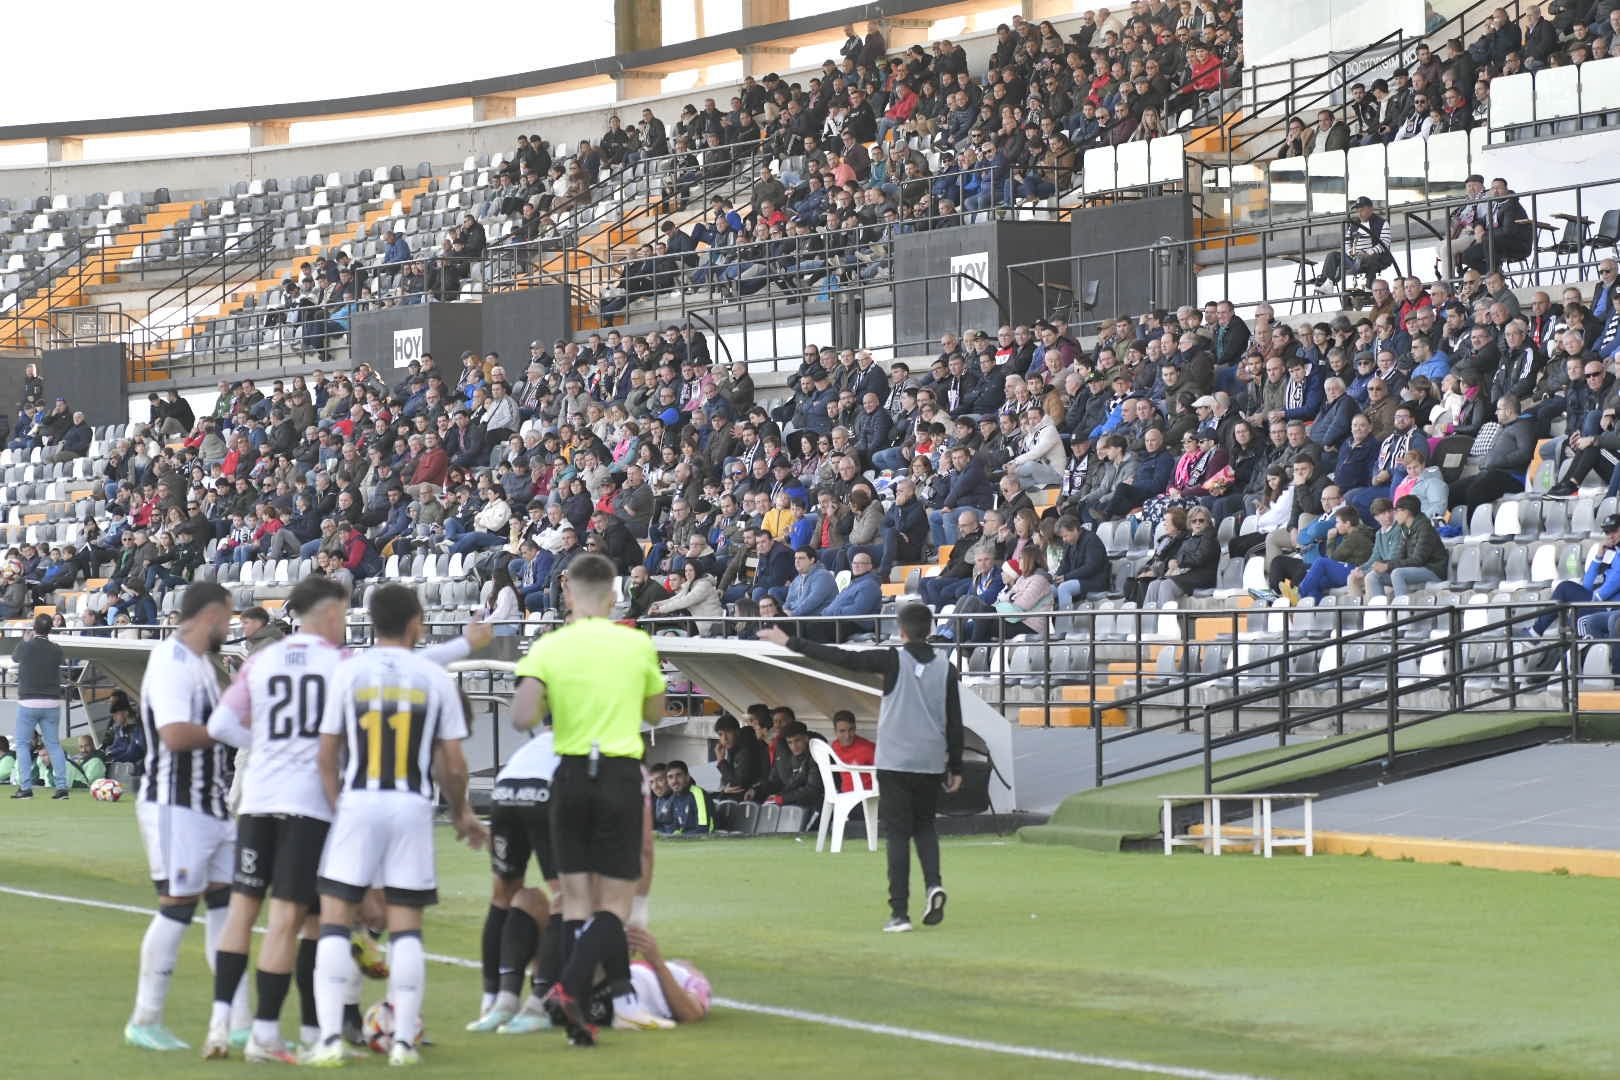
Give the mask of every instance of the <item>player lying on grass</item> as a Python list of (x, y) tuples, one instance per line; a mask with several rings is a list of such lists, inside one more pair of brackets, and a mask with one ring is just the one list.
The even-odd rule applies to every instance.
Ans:
[[(699, 1022), (707, 1016), (711, 997), (710, 984), (702, 971), (688, 961), (664, 959), (658, 942), (647, 929), (633, 926), (626, 930), (631, 951), (641, 957), (630, 965), (633, 994), (613, 999), (613, 1027), (624, 1029), (655, 1029)], [(660, 1022), (653, 1024), (629, 1021), (626, 1017), (642, 1011)]]

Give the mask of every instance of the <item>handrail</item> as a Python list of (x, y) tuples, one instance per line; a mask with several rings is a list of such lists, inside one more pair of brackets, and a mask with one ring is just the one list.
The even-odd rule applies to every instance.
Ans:
[[(1453, 713), (1463, 706), (1461, 684), (1465, 676), (1495, 668), (1502, 661), (1494, 657), (1469, 664), (1460, 663), (1458, 648), (1468, 640), (1489, 638), (1550, 615), (1560, 624), (1560, 634), (1553, 639), (1521, 640), (1509, 633), (1510, 687), (1505, 697), (1492, 697), (1490, 701), (1517, 697), (1518, 688), (1513, 678), (1512, 661), (1543, 655), (1568, 655), (1571, 649), (1569, 604), (1507, 605), (1507, 617), (1463, 631), (1455, 625), (1449, 633), (1401, 645), (1400, 629), (1439, 618), (1443, 610), (1454, 623), (1461, 617), (1459, 609), (1413, 607), (1415, 614), (1354, 632), (1314, 639), (1297, 647), (1289, 647), (1285, 622), (1283, 648), (1264, 657), (1214, 672), (1179, 677), (1174, 684), (1089, 706), (1095, 733), (1095, 785), (1201, 755), (1205, 762), (1206, 790), (1214, 791), (1210, 784), (1276, 765), (1279, 759), (1216, 778), (1212, 774), (1213, 751), (1273, 733), (1284, 741), (1291, 730), (1413, 693), (1449, 684), (1454, 688), (1450, 707), (1437, 710), (1423, 720)], [(1102, 712), (1137, 707), (1175, 694), (1189, 701), (1191, 689), (1216, 682), (1238, 682), (1245, 673), (1274, 670), (1281, 673), (1276, 682), (1203, 706), (1204, 732), (1203, 744), (1108, 771), (1105, 758), (1106, 747), (1149, 733), (1190, 726), (1185, 716), (1149, 725), (1141, 724), (1113, 735), (1103, 735)], [(1380, 670), (1388, 673), (1385, 687), (1359, 697), (1343, 698), (1299, 715), (1286, 708), (1290, 695), (1328, 685), (1342, 686), (1345, 678)], [(1301, 676), (1290, 675), (1292, 661), (1347, 646), (1369, 638), (1388, 639), (1391, 647), (1378, 655), (1336, 664), (1332, 669)], [(1217, 712), (1239, 715), (1244, 707), (1278, 700), (1283, 712), (1276, 720), (1246, 726), (1215, 736), (1210, 719)], [(1398, 673), (1401, 663), (1419, 659), (1445, 651), (1454, 658), (1448, 674), (1402, 679)], [(1332, 746), (1386, 733), (1393, 743), (1393, 732), (1423, 721), (1394, 722), (1393, 713), (1387, 727), (1335, 741)], [(1562, 689), (1566, 705), (1573, 707), (1573, 681), (1567, 669)], [(1325, 747), (1317, 745), (1294, 757), (1321, 752)]]
[[(1187, 253), (1182, 262), (1187, 279), (1186, 303), (1194, 302), (1200, 270), (1232, 271), (1233, 266), (1258, 261), (1263, 267), (1276, 258), (1295, 262), (1319, 248), (1311, 239), (1313, 233), (1331, 232), (1336, 247), (1345, 221), (1343, 214), (1327, 213), (1245, 226), (1220, 233), (1095, 252), (1007, 264), (1003, 269), (1009, 280), (1015, 276), (1038, 288), (1047, 270), (1061, 268), (1065, 277), (1085, 277), (1087, 267), (1112, 264), (1113, 281), (1126, 280), (1120, 269), (1122, 264), (1135, 265), (1143, 258), (1171, 249)], [(1576, 204), (1575, 217), (1588, 216), (1582, 205), (1596, 189), (1620, 186), (1620, 180), (1599, 180), (1514, 192), (1532, 219), (1538, 218), (1537, 202), (1556, 196), (1573, 197)], [(1454, 210), (1490, 197), (1463, 194), (1398, 204), (1398, 211), (1408, 216), (1449, 215)], [(1314, 302), (1314, 297), (1295, 295), (1261, 295), (1232, 303), (1241, 311), (1265, 304), (1273, 306)], [(1600, 261), (1594, 252), (1590, 258), (1584, 256), (1558, 265), (1557, 272), (1568, 276)], [(1508, 271), (1536, 278), (1542, 271), (1540, 247), (1532, 251), (1527, 269)], [(1191, 255), (1219, 249), (1219, 257), (1198, 266)], [(1409, 235), (1402, 242), (1411, 263), (1413, 238)], [(1167, 298), (1155, 296), (1153, 306), (1170, 306)], [(1438, 279), (1454, 283), (1455, 279), (1436, 274)], [(1426, 224), (1424, 231), (1433, 235), (1435, 230)], [(1113, 312), (1098, 317), (1112, 320)], [(1494, 251), (1495, 238), (1487, 237)]]
[[(1376, 62), (1381, 64), (1393, 58), (1397, 64), (1410, 65), (1417, 46), (1460, 37), (1466, 41), (1468, 17), (1480, 9), (1510, 8), (1515, 22), (1519, 16), (1519, 0), (1476, 0), (1435, 28), (1410, 37), (1403, 36), (1398, 29), (1342, 59), (1334, 60), (1330, 66), (1297, 84), (1293, 79), (1263, 85), (1284, 85), (1290, 87), (1283, 94), (1250, 110), (1250, 115), (1260, 116), (1288, 101), (1288, 106), (1280, 120), (1283, 130), (1294, 115), (1315, 106), (1346, 90), (1350, 81), (1348, 77), (1340, 78), (1302, 104), (1289, 102), (1302, 89), (1327, 76), (1345, 75), (1355, 63), (1375, 51), (1387, 49), (1390, 54)], [(1231, 151), (1259, 136), (1275, 130), (1278, 124), (1270, 124), (1230, 145), (1226, 165), (1251, 164), (1272, 154), (1285, 140), (1279, 140), (1241, 162), (1234, 161)], [(1334, 59), (1335, 51), (1285, 62), (1291, 74), (1301, 64)], [(1342, 115), (1349, 101), (1342, 101), (1332, 108), (1336, 115)], [(1250, 69), (1257, 72), (1266, 67), (1283, 66), (1279, 64)], [(1257, 90), (1262, 84), (1257, 79), (1253, 84)], [(1458, 32), (1451, 33), (1455, 23)]]
[[(1394, 736), (1399, 732), (1458, 712), (1455, 693), (1449, 706), (1431, 708), (1397, 722), (1393, 707), (1398, 697), (1456, 684), (1465, 676), (1495, 668), (1500, 661), (1492, 658), (1458, 666), (1446, 674), (1408, 679), (1404, 684), (1395, 679), (1383, 690), (1320, 709), (1305, 716), (1273, 722), (1213, 739), (1209, 722), (1217, 707), (1205, 706), (1205, 791), (1214, 791), (1214, 785), (1380, 736), (1388, 741), (1387, 769), (1398, 753)], [(1364, 707), (1382, 702), (1389, 704), (1384, 726), (1301, 747), (1291, 754), (1219, 774), (1214, 771), (1213, 750), (1273, 732), (1285, 739), (1289, 729), (1321, 720), (1351, 706)], [(1510, 655), (1509, 688), (1469, 701), (1472, 707), (1516, 698), (1518, 692), (1511, 673), (1512, 660), (1569, 651), (1570, 645), (1561, 619), (1559, 638), (1532, 645)], [(1354, 670), (1383, 667), (1395, 672), (1401, 659), (1420, 657), (1441, 648), (1451, 649), (1454, 634), (1444, 639), (1418, 643), (1404, 657), (1393, 654), (1370, 658), (1350, 666)], [(1546, 613), (1534, 611), (1491, 626), (1476, 628), (1469, 633), (1481, 636)], [(1565, 706), (1574, 702), (1567, 673), (1562, 686)], [(1293, 686), (1297, 688), (1310, 684), (1305, 679)]]
[[(1255, 107), (1252, 115), (1263, 116), (1280, 104), (1288, 103), (1282, 118), (1282, 125), (1285, 131), (1289, 121), (1298, 109), (1308, 108), (1339, 89), (1335, 84), (1313, 96), (1304, 106), (1293, 105), (1293, 100), (1302, 90), (1325, 78), (1337, 75), (1368, 53), (1388, 46), (1393, 38), (1397, 47), (1402, 38), (1398, 29), (1361, 48), (1332, 67), (1317, 74), (1290, 88), (1286, 92), (1269, 102)], [(1273, 124), (1233, 141), (1229, 133), (1227, 140), (1227, 168), (1241, 163), (1234, 161), (1234, 151), (1275, 128)], [(1280, 142), (1251, 156), (1244, 164), (1250, 164), (1278, 146)]]
[[(1103, 734), (1102, 713), (1109, 709), (1138, 708), (1156, 698), (1176, 695), (1190, 703), (1190, 694), (1196, 687), (1218, 682), (1233, 682), (1234, 688), (1245, 673), (1275, 668), (1287, 672), (1291, 662), (1320, 652), (1324, 646), (1331, 643), (1318, 640), (1294, 650), (1289, 647), (1285, 620), (1283, 651), (1244, 664), (1227, 667), (1220, 671), (1182, 678), (1174, 684), (1103, 704), (1094, 702), (1091, 706), (1091, 719), (1095, 733), (1095, 756), (1096, 782), (1099, 787), (1106, 781), (1173, 761), (1188, 755), (1184, 752), (1136, 764), (1112, 773), (1105, 772), (1104, 760), (1105, 748), (1109, 745), (1145, 734), (1187, 726), (1185, 717), (1135, 727), (1111, 736)], [(1383, 625), (1340, 635), (1339, 642), (1352, 642), (1371, 637), (1395, 637), (1400, 628), (1435, 618), (1432, 608), (1429, 614), (1418, 614)], [(1256, 701), (1278, 697), (1281, 690), (1273, 687), (1266, 691), (1249, 696)], [(1299, 684), (1290, 682), (1285, 690), (1297, 689)], [(1234, 624), (1234, 645), (1239, 638)]]

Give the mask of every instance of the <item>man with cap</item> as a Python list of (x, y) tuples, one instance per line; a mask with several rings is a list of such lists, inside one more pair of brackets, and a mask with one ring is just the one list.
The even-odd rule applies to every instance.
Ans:
[(1311, 282), (1320, 288), (1329, 282), (1339, 285), (1348, 275), (1361, 274), (1370, 282), (1375, 275), (1393, 264), (1391, 249), (1391, 236), (1387, 220), (1375, 212), (1374, 202), (1363, 195), (1354, 204), (1354, 218), (1345, 226), (1342, 250), (1330, 252), (1325, 256), (1320, 273)]

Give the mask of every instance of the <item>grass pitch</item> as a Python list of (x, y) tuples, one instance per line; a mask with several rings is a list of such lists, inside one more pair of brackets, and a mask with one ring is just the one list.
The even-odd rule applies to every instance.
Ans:
[[(838, 856), (814, 855), (813, 839), (659, 843), (651, 924), (668, 954), (700, 964), (719, 998), (1005, 1045), (999, 1053), (719, 1006), (703, 1024), (667, 1033), (606, 1033), (597, 1051), (570, 1050), (558, 1034), (519, 1038), (463, 1033), (479, 1002), (476, 970), (430, 963), (423, 1074), (513, 1076), (555, 1066), (581, 1078), (693, 1071), (809, 1076), (1119, 1077), (1128, 1071), (1005, 1051), (1052, 1051), (1174, 1069), (1280, 1078), (1620, 1076), (1619, 985), (1620, 882), (1385, 862), (1367, 858), (1107, 855), (973, 838), (943, 845), (950, 914), (943, 926), (895, 936), (877, 932), (885, 916), (882, 856), (856, 845)], [(120, 1033), (132, 1000), (142, 917), (0, 892), (0, 1000), (7, 1002), (6, 1075), (216, 1076), (237, 1072), (243, 1065), (124, 1049)], [(71, 802), (0, 802), (0, 886), (147, 907), (154, 903), (129, 803), (98, 804), (76, 791)], [(476, 960), (488, 885), (487, 861), (439, 835), (442, 903), (427, 916), (428, 951)], [(210, 993), (199, 925), (188, 942), (169, 1000), (170, 1027), (200, 1046)], [(284, 1032), (296, 1033), (296, 992), (284, 1012)], [(366, 1003), (382, 996), (381, 984), (368, 983)]]

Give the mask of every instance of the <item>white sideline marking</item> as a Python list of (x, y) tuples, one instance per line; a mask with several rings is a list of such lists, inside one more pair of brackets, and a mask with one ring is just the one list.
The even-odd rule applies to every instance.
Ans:
[[(1155, 1064), (1147, 1062), (974, 1039), (891, 1025), (871, 1023), (816, 1012), (758, 1004), (714, 996), (712, 1004), (726, 1009), (944, 1046), (1017, 1057), (1076, 1064), (1119, 1071), (1173, 1077), (1183, 1080), (1266, 1080), (1250, 1074), (1227, 1073), (1188, 1067)], [(0, 885), (0, 893), (145, 916), (154, 914), (154, 910), (132, 905), (60, 895)], [(479, 970), (481, 964), (464, 958), (426, 952), (427, 959), (448, 965)]]

